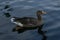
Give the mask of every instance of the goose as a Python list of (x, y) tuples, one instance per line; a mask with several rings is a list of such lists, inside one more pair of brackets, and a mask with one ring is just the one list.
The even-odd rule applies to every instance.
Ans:
[(42, 14), (46, 14), (46, 12), (44, 11), (38, 10), (36, 13), (37, 18), (31, 17), (23, 17), (21, 18), (17, 17), (13, 17), (11, 18), (11, 22), (17, 25), (16, 28), (16, 30), (26, 28), (32, 27), (33, 28), (38, 27), (43, 24), (42, 18)]

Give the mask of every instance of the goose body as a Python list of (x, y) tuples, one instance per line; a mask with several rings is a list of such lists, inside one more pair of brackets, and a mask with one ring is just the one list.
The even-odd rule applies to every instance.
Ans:
[[(32, 27), (33, 26), (34, 27), (34, 26), (38, 26), (38, 20), (36, 18), (32, 18), (32, 17), (23, 17), (23, 18), (17, 18), (17, 19), (14, 18), (11, 18), (11, 22), (16, 24), (16, 25), (18, 25), (22, 27), (24, 26), (24, 27)], [(39, 23), (41, 23), (40, 21)], [(16, 20), (14, 21), (14, 20)], [(40, 24), (39, 25), (40, 25)]]
[(16, 17), (11, 18), (11, 22), (16, 24), (17, 25), (21, 27), (34, 27), (39, 26), (43, 23), (42, 22), (41, 14), (45, 13), (42, 11), (38, 11), (37, 14), (37, 18), (29, 17), (24, 17), (20, 18)]

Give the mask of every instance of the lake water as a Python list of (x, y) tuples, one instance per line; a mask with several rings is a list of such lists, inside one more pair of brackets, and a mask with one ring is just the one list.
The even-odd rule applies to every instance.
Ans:
[[(43, 28), (43, 31), (48, 31), (44, 34), (46, 34), (47, 40), (60, 40), (60, 0), (0, 0), (0, 9), (2, 9), (3, 9), (6, 4), (6, 2), (11, 2), (9, 3), (14, 10), (9, 13), (13, 16), (12, 17), (14, 16), (21, 17), (27, 16), (32, 17), (36, 17), (35, 13), (36, 13), (37, 10), (43, 10), (47, 12), (47, 14), (46, 15), (42, 15), (43, 19), (45, 24)], [(41, 40), (42, 39), (42, 35), (41, 35), (37, 33), (37, 29), (33, 30), (28, 30), (24, 32), (19, 34), (16, 32), (12, 32), (12, 30), (16, 25), (11, 23), (10, 20), (11, 16), (10, 18), (6, 18), (3, 14), (3, 12), (7, 11), (5, 10), (2, 11), (0, 10), (0, 40)]]

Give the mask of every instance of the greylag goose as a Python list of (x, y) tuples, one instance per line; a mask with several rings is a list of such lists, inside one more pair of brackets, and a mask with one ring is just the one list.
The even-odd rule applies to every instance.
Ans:
[(16, 30), (17, 30), (21, 28), (22, 29), (26, 27), (26, 28), (33, 27), (37, 27), (43, 24), (42, 19), (42, 14), (46, 14), (46, 12), (38, 10), (36, 13), (37, 18), (29, 17), (24, 17), (20, 18), (16, 17), (11, 18), (11, 22), (16, 24), (17, 26), (16, 25)]

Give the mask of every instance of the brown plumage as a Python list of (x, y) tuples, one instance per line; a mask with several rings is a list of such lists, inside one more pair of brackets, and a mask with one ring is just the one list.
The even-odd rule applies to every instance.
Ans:
[(14, 18), (13, 21), (13, 22), (17, 22), (21, 23), (22, 26), (18, 25), (16, 27), (16, 31), (18, 29), (22, 29), (26, 27), (37, 27), (43, 24), (42, 20), (42, 16), (41, 18), (42, 14), (46, 14), (46, 12), (42, 11), (39, 10), (39, 12), (38, 10), (36, 14), (37, 18), (29, 17), (24, 17), (20, 18), (16, 17), (12, 17)]

